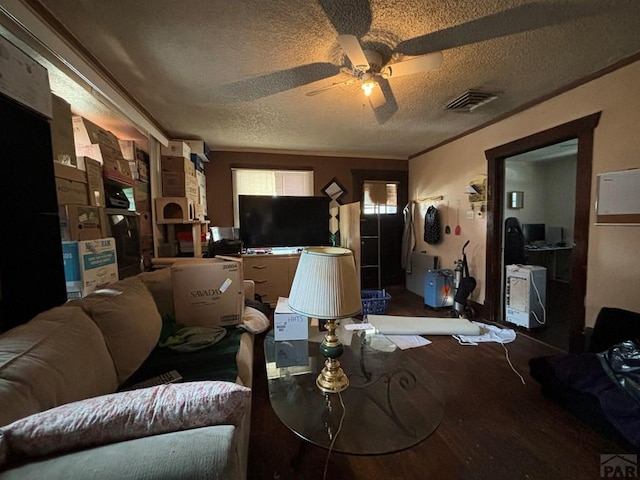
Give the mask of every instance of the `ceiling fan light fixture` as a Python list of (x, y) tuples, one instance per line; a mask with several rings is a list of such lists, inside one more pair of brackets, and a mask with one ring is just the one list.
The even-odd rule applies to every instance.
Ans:
[(373, 80), (367, 80), (362, 83), (361, 88), (363, 89), (365, 96), (369, 97), (371, 94), (377, 83)]

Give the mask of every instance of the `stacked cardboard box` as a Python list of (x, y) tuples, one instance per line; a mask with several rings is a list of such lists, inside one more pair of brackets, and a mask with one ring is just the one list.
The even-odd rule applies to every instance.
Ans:
[(68, 166), (54, 161), (54, 171), (57, 194), (57, 200), (59, 205), (69, 204), (84, 205), (88, 205), (88, 191), (86, 173), (72, 166)]
[(99, 127), (83, 117), (77, 116), (73, 116), (72, 120), (76, 155), (92, 158), (100, 162), (103, 167), (103, 174), (104, 178), (113, 180), (128, 185), (133, 185), (133, 178), (130, 170), (128, 161), (124, 159), (117, 137), (110, 132)]
[(184, 141), (170, 141), (167, 147), (162, 146), (161, 167), (163, 197), (156, 199), (156, 209), (158, 221), (166, 223), (177, 223), (181, 221), (187, 222), (204, 218), (204, 211), (196, 206), (200, 203), (199, 186), (195, 166), (191, 160), (190, 148)]
[(100, 207), (105, 207), (106, 203), (102, 169), (102, 165), (98, 161), (88, 157), (77, 157), (79, 169), (84, 171), (86, 177), (89, 205)]
[(144, 151), (142, 147), (134, 141), (130, 140), (118, 140), (121, 150), (124, 159), (128, 161), (131, 173), (133, 179), (145, 182), (149, 182), (149, 157), (148, 153)]
[(53, 115), (50, 124), (52, 145), (53, 157), (54, 162), (71, 167), (77, 166), (73, 130), (71, 109), (69, 103), (53, 94), (52, 97), (52, 109)]
[(150, 187), (149, 183), (150, 177), (149, 155), (142, 147), (141, 145), (131, 140), (118, 140), (124, 159), (128, 161), (131, 173), (134, 180), (133, 191), (133, 199), (136, 211), (139, 215), (140, 225), (140, 239), (142, 250), (144, 265), (150, 267), (153, 254), (153, 231)]
[(114, 238), (103, 238), (103, 239), (84, 241), (63, 241), (63, 259), (68, 299), (80, 298), (110, 283), (118, 281), (118, 269), (116, 249), (116, 244)]

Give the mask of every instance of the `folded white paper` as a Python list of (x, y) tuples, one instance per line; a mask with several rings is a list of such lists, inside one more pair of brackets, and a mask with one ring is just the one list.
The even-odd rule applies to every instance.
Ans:
[(400, 349), (405, 350), (405, 349), (418, 347), (432, 343), (431, 341), (422, 337), (418, 335), (386, 335), (387, 339), (388, 339), (399, 347)]

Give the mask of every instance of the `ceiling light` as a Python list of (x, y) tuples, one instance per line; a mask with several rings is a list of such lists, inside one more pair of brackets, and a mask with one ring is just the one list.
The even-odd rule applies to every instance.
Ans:
[(361, 86), (364, 92), (365, 96), (370, 96), (372, 92), (376, 85), (376, 82), (372, 80), (367, 80), (369, 81), (364, 81)]

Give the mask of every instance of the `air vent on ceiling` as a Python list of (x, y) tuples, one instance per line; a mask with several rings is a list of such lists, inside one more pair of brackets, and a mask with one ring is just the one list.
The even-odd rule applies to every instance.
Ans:
[(498, 98), (496, 94), (494, 93), (477, 90), (467, 90), (466, 92), (452, 100), (445, 106), (445, 110), (450, 110), (460, 112), (471, 112), (477, 108), (490, 102)]

